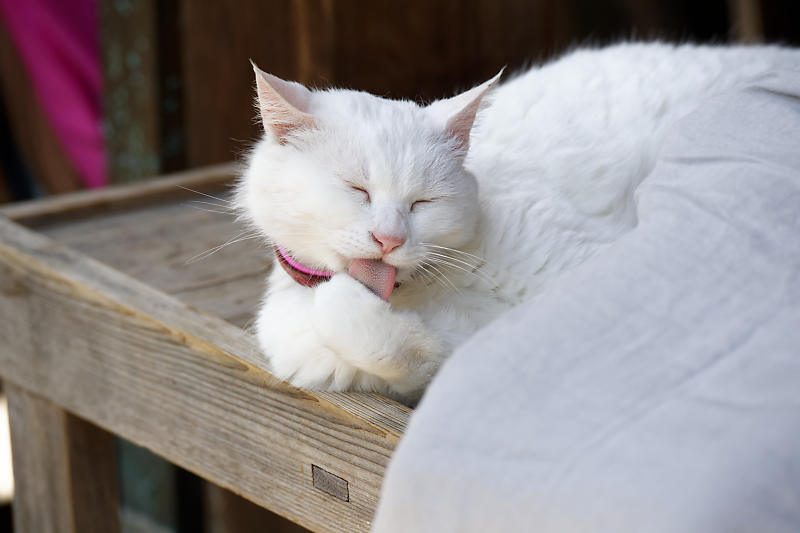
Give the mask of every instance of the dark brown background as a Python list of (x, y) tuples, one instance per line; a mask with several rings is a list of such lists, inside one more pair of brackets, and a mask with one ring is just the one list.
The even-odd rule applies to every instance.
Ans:
[[(252, 74), (246, 58), (253, 58), (261, 68), (279, 76), (317, 86), (339, 85), (393, 97), (428, 100), (448, 95), (492, 76), (504, 65), (513, 70), (544, 60), (575, 45), (600, 44), (626, 38), (639, 38), (723, 42), (733, 39), (755, 40), (793, 37), (787, 19), (800, 20), (799, 2), (720, 0), (689, 1), (621, 0), (408, 0), (401, 2), (386, 0), (277, 0), (269, 2), (186, 2), (180, 7), (183, 21), (182, 52), (186, 133), (185, 156), (189, 166), (228, 160), (248, 140), (259, 134), (252, 121)], [(240, 6), (248, 4), (245, 17)], [(787, 16), (790, 9), (798, 16)]]
[[(370, 91), (381, 95), (426, 100), (448, 95), (491, 76), (504, 66), (514, 70), (552, 57), (573, 46), (602, 44), (622, 39), (664, 39), (702, 42), (759, 41), (800, 42), (800, 3), (795, 0), (479, 0), (144, 0), (133, 2), (99, 1), (100, 39), (105, 75), (105, 120), (110, 175), (113, 182), (130, 181), (168, 171), (232, 160), (259, 134), (252, 106), (252, 74), (248, 60), (279, 76), (317, 86), (337, 85)], [(13, 147), (11, 155), (3, 151), (0, 178), (0, 202), (32, 195), (35, 191), (24, 186), (26, 175), (45, 193), (70, 191), (80, 187), (76, 176), (31, 97), (30, 85), (5, 35), (0, 35), (0, 131), (4, 145)], [(119, 67), (122, 55), (138, 53), (136, 65)]]
[(632, 36), (727, 40), (730, 20), (726, 1), (682, 2), (566, 0), (510, 0), (490, 1), (448, 0), (366, 1), (350, 0), (248, 2), (247, 16), (232, 6), (241, 2), (186, 2), (183, 6), (183, 61), (186, 133), (186, 161), (190, 166), (228, 160), (241, 145), (237, 140), (249, 140), (258, 134), (252, 123), (252, 74), (246, 58), (252, 57), (262, 69), (285, 78), (317, 86), (339, 85), (393, 97), (429, 100), (489, 78), (506, 64), (511, 70), (545, 59), (575, 43), (595, 44)]

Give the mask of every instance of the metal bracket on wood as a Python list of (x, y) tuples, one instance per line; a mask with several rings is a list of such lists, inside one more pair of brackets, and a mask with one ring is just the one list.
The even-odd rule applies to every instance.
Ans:
[(329, 472), (317, 466), (312, 464), (312, 477), (314, 487), (343, 501), (349, 502), (349, 492), (348, 481)]

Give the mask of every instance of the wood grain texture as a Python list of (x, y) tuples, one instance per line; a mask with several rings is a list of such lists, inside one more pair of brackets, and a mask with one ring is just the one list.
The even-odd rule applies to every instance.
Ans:
[(334, 15), (336, 7), (334, 0), (296, 0), (290, 4), (293, 21), (294, 39), (296, 54), (295, 70), (293, 76), (296, 81), (313, 85), (321, 82), (327, 85), (334, 79), (336, 62), (335, 51), (335, 36)]
[[(320, 395), (294, 389), (262, 370), (264, 360), (252, 336), (224, 321), (196, 310), (144, 284), (14, 224), (0, 218), (0, 338), (8, 348), (0, 352), (0, 372), (3, 376), (75, 413), (314, 531), (368, 531), (385, 468), (410, 411), (374, 395), (353, 398), (347, 394)], [(312, 463), (348, 481), (350, 502), (343, 502), (312, 486)]]
[(36, 200), (21, 202), (0, 207), (0, 214), (16, 222), (31, 226), (42, 224), (50, 225), (67, 220), (82, 219), (91, 216), (135, 207), (146, 203), (153, 204), (187, 196), (186, 187), (203, 192), (210, 190), (218, 190), (233, 181), (238, 171), (238, 165), (234, 163), (221, 164), (177, 173), (131, 185), (123, 185)]
[[(446, 96), (490, 78), (505, 65), (508, 75), (580, 45), (596, 46), (625, 39), (652, 39), (724, 41), (728, 31), (728, 5), (751, 5), (757, 0), (708, 0), (704, 2), (644, 0), (491, 0), (405, 0), (401, 7), (389, 0), (272, 0), (223, 0), (204, 2), (184, 0), (185, 32), (182, 43), (185, 85), (188, 165), (200, 165), (226, 160), (261, 134), (252, 109), (253, 81), (247, 58), (253, 58), (264, 71), (317, 87), (339, 86), (367, 91), (384, 96), (425, 101)], [(798, 17), (785, 16), (790, 1), (762, 2), (766, 18), (766, 4), (779, 4), (777, 21), (789, 27)]]
[[(103, 202), (101, 211), (88, 200), (97, 193), (83, 193), (49, 201), (31, 203), (24, 212), (24, 221), (31, 222), (41, 232), (68, 246), (167, 293), (177, 296), (182, 302), (214, 314), (240, 327), (247, 327), (251, 322), (264, 289), (265, 278), (271, 266), (272, 254), (265, 250), (260, 239), (252, 238), (236, 242), (246, 230), (235, 222), (232, 213), (214, 205), (228, 201), (229, 192), (214, 186), (220, 185), (212, 172), (202, 172), (193, 177), (189, 172), (136, 187), (116, 187), (104, 191), (111, 201)], [(80, 207), (65, 211), (60, 210), (64, 203)], [(204, 195), (210, 193), (220, 200)], [(144, 206), (148, 198), (152, 203)]]
[(252, 58), (265, 71), (315, 87), (343, 86), (398, 98), (427, 99), (453, 95), (455, 91), (491, 77), (505, 65), (513, 69), (550, 52), (550, 19), (546, 17), (550, 0), (504, 0), (492, 2), (449, 0), (407, 0), (400, 9), (391, 1), (325, 0), (222, 0), (215, 2), (183, 2), (186, 29), (182, 41), (185, 100), (187, 163), (193, 167), (229, 159), (261, 134), (260, 125), (253, 118), (253, 77), (247, 58)]
[(244, 230), (237, 226), (231, 215), (207, 211), (208, 205), (195, 203), (195, 195), (173, 203), (163, 203), (143, 209), (112, 212), (106, 215), (38, 227), (41, 232), (66, 245), (169, 294), (176, 295), (182, 302), (213, 314), (241, 327), (249, 325), (263, 293), (265, 280), (273, 257), (264, 249), (261, 239), (254, 238), (236, 242)]
[(759, 0), (727, 0), (732, 35), (738, 42), (750, 44), (764, 42), (764, 26), (762, 18), (762, 12)]
[(53, 403), (7, 382), (14, 471), (17, 479), (14, 503), (14, 523), (17, 533), (112, 533), (119, 531), (118, 502), (114, 440), (112, 435), (91, 424), (68, 413)]
[(190, 167), (226, 161), (247, 147), (250, 141), (261, 135), (260, 124), (253, 120), (256, 115), (253, 105), (253, 72), (248, 59), (253, 59), (263, 70), (290, 79), (294, 76), (295, 49), (290, 5), (293, 0), (221, 0), (210, 2), (184, 0), (183, 5), (184, 27), (192, 30), (183, 32), (182, 57), (184, 88), (184, 106), (187, 163)]
[(229, 491), (212, 484), (205, 484), (204, 513), (205, 517), (203, 525), (205, 533), (248, 533), (260, 531), (271, 533), (303, 533), (309, 531), (298, 525), (288, 521), (253, 503)]

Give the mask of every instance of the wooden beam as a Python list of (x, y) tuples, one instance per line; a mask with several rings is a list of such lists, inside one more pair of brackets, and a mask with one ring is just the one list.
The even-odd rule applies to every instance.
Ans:
[[(193, 309), (162, 293), (0, 217), (0, 338), (6, 343), (0, 354), (0, 373), (9, 380), (193, 472), (313, 530), (348, 532), (368, 531), (377, 501), (383, 474), (410, 411), (377, 395), (319, 394), (299, 390), (279, 381), (263, 369), (265, 362), (253, 337), (224, 321)], [(341, 501), (313, 485), (312, 464), (348, 482), (349, 501)]]
[[(83, 219), (65, 220), (57, 224), (39, 224), (36, 229), (56, 241), (177, 298), (184, 303), (208, 312), (244, 329), (253, 324), (273, 257), (260, 238), (246, 239), (248, 228), (236, 223), (232, 214), (226, 214), (223, 207), (214, 207), (193, 200), (216, 202), (193, 193), (184, 199), (135, 209), (114, 211)], [(211, 191), (223, 199), (223, 191)]]
[(221, 488), (213, 484), (207, 483), (205, 489), (205, 520), (204, 525), (206, 533), (246, 533), (258, 531), (263, 531), (271, 533), (306, 533), (306, 529), (248, 501), (227, 490)]
[(731, 23), (732, 37), (735, 41), (748, 44), (759, 43), (764, 41), (764, 28), (761, 4), (760, 0), (728, 0), (728, 12)]
[(182, 54), (184, 109), (186, 140), (186, 164), (191, 167), (229, 160), (234, 153), (240, 153), (248, 148), (252, 140), (261, 136), (261, 124), (254, 120), (256, 113), (253, 107), (253, 72), (248, 59), (253, 59), (263, 70), (284, 78), (293, 79), (295, 59), (294, 23), (290, 8), (293, 0), (220, 0), (209, 2), (183, 0), (182, 5), (183, 26), (188, 30), (183, 32), (180, 46)]
[(81, 218), (101, 212), (107, 212), (136, 206), (146, 202), (155, 203), (172, 199), (178, 196), (187, 196), (186, 188), (202, 191), (212, 188), (216, 189), (234, 180), (239, 167), (234, 163), (226, 163), (177, 173), (137, 184), (116, 186), (12, 204), (0, 207), (0, 214), (18, 223), (32, 225), (42, 222), (52, 223), (67, 219)]
[(14, 524), (16, 533), (93, 533), (113, 533), (119, 531), (118, 502), (114, 440), (112, 435), (91, 424), (68, 413), (51, 402), (10, 383), (6, 383), (9, 405), (13, 466), (16, 477), (14, 504)]
[(290, 5), (292, 12), (296, 60), (294, 80), (312, 86), (328, 86), (336, 79), (335, 70), (336, 61), (335, 54), (335, 38), (334, 15), (335, 8), (333, 0), (296, 0)]

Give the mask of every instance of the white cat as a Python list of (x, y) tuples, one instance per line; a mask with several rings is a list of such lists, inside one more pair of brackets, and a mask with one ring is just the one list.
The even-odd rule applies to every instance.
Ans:
[(800, 51), (776, 47), (706, 47), (657, 44), (622, 44), (607, 48), (576, 51), (550, 64), (529, 70), (498, 86), (498, 76), (463, 94), (422, 107), (410, 101), (393, 101), (351, 90), (312, 91), (255, 69), (259, 106), (266, 134), (253, 150), (237, 191), (237, 204), (275, 248), (281, 268), (274, 268), (257, 322), (258, 337), (273, 373), (297, 386), (307, 388), (378, 391), (407, 402), (416, 399), (452, 350), (503, 311), (536, 295), (548, 281), (599, 252), (637, 224), (633, 191), (651, 170), (666, 132), (678, 119), (702, 104), (704, 99), (773, 68), (800, 68)]

